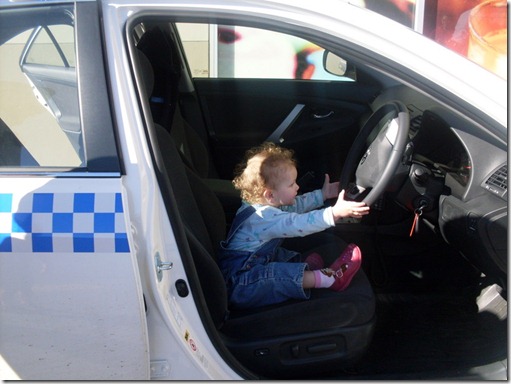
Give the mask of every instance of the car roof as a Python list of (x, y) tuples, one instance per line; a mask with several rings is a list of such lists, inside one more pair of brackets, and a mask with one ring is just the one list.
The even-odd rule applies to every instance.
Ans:
[[(338, 38), (345, 43), (347, 48), (367, 66), (387, 70), (386, 74), (406, 82), (414, 88), (425, 90), (442, 104), (451, 104), (457, 98), (453, 111), (458, 110), (478, 121), (481, 114), (472, 107), (475, 106), (496, 122), (490, 129), (501, 137), (505, 137), (507, 133), (507, 81), (451, 50), (399, 23), (370, 10), (363, 8), (344, 0), (321, 0), (320, 4), (309, 0), (154, 0), (144, 6), (163, 10), (167, 4), (174, 4), (176, 14), (184, 14), (215, 18), (221, 21), (232, 19), (249, 25), (260, 22), (286, 32), (286, 26), (302, 33), (302, 37), (318, 38), (323, 31), (332, 42)], [(120, 4), (145, 4), (140, 0), (121, 0), (112, 2), (116, 7)], [(108, 4), (109, 0), (103, 0), (103, 4)]]
[[(264, 20), (279, 25), (298, 25), (312, 35), (319, 36), (316, 31), (325, 32), (333, 40), (337, 37), (348, 43), (354, 55), (358, 52), (368, 66), (382, 69), (381, 63), (387, 61), (388, 75), (398, 77), (396, 73), (391, 73), (396, 63), (401, 64), (399, 70), (407, 76), (403, 77), (399, 76), (401, 80), (410, 80), (410, 86), (426, 89), (442, 102), (443, 88), (467, 104), (476, 106), (500, 125), (497, 129), (507, 131), (507, 81), (486, 70), (462, 56), (421, 35), (413, 30), (375, 12), (359, 7), (344, 0), (321, 0), (321, 6), (308, 0), (156, 0), (146, 3), (142, 0), (97, 0), (107, 7), (111, 3), (117, 5), (144, 5), (144, 7), (163, 7), (173, 5), (181, 12), (186, 11), (190, 14), (215, 15), (246, 19), (247, 15), (254, 16), (252, 20)], [(60, 0), (30, 1), (16, 1), (0, 0), (0, 8), (34, 4), (43, 5), (64, 2)], [(78, 0), (83, 3), (95, 0)], [(370, 62), (373, 57), (379, 62)]]

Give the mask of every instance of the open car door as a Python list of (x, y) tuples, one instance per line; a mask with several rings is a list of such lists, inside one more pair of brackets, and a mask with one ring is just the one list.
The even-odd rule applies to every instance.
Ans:
[(83, 148), (81, 144), (81, 131), (79, 118), (77, 80), (74, 47), (72, 41), (67, 42), (59, 36), (67, 36), (65, 30), (73, 28), (71, 18), (57, 25), (42, 25), (33, 29), (20, 58), (20, 66), (30, 85), (36, 98), (54, 117), (72, 144), (76, 152), (83, 158)]

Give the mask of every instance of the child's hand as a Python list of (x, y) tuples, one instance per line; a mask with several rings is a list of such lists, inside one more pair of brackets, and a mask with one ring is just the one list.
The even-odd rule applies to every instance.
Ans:
[(325, 173), (325, 180), (322, 189), (323, 196), (324, 200), (326, 200), (337, 197), (339, 192), (339, 182), (330, 183), (329, 175)]
[(343, 189), (339, 194), (338, 199), (336, 203), (333, 207), (333, 212), (334, 220), (336, 221), (342, 218), (347, 217), (361, 218), (363, 216), (369, 213), (370, 208), (363, 202), (348, 201), (344, 200), (345, 191)]

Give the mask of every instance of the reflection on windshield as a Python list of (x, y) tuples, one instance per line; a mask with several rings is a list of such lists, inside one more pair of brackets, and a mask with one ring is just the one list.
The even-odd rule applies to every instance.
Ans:
[(452, 50), (468, 58), (507, 80), (507, 0), (432, 0), (428, 1), (420, 0), (359, 0), (354, 3), (390, 18), (419, 32)]

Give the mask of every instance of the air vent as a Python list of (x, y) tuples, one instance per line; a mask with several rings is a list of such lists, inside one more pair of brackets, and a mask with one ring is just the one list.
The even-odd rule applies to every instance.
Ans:
[(483, 186), (488, 190), (500, 196), (502, 196), (506, 193), (507, 189), (507, 165), (503, 165), (494, 172), (492, 174), (486, 181)]
[(410, 138), (414, 138), (419, 131), (420, 127), (421, 129), (422, 121), (422, 115), (419, 115), (411, 119), (410, 123), (409, 132), (409, 136)]

